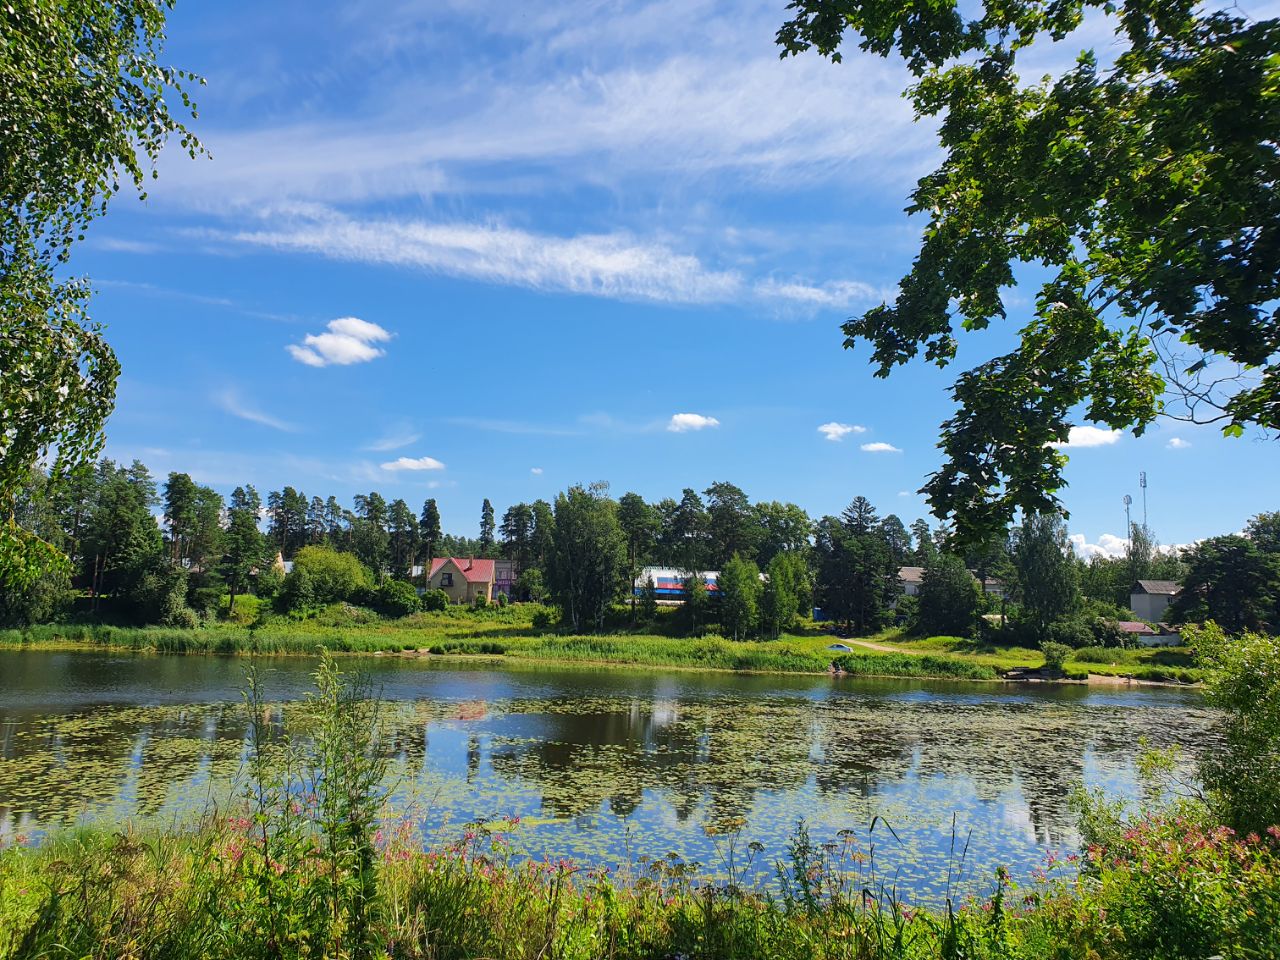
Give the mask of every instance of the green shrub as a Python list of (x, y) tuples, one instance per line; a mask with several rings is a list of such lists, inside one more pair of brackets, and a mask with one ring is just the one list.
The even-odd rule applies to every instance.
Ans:
[(424, 611), (435, 612), (445, 611), (450, 607), (450, 597), (446, 592), (440, 589), (433, 589), (425, 592), (421, 598), (421, 607)]
[(1094, 634), (1089, 623), (1079, 618), (1073, 618), (1056, 621), (1049, 624), (1042, 641), (1063, 645), (1073, 649), (1086, 647), (1094, 644), (1095, 640)]
[(1068, 658), (1072, 653), (1072, 648), (1064, 644), (1051, 641), (1046, 641), (1041, 644), (1041, 650), (1045, 659), (1044, 669), (1053, 672), (1061, 673)]
[(393, 617), (403, 617), (418, 611), (422, 607), (417, 592), (413, 585), (401, 580), (387, 580), (378, 589), (378, 608), (383, 614)]
[(323, 604), (354, 599), (358, 592), (372, 587), (372, 578), (366, 569), (353, 554), (338, 551), (322, 546), (307, 546), (298, 551), (294, 559), (293, 571), (285, 579), (285, 590), (289, 589), (289, 579), (304, 575), (310, 580), (310, 591), (314, 603)]
[(486, 596), (482, 594), (478, 594), (472, 601), (472, 608), (477, 611), (484, 610), (490, 606), (490, 602)]

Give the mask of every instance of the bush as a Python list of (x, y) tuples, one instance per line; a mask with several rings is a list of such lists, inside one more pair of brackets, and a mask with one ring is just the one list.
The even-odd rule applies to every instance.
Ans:
[(1044, 669), (1052, 672), (1061, 673), (1068, 658), (1072, 653), (1072, 648), (1064, 644), (1051, 641), (1046, 641), (1041, 643), (1041, 650), (1045, 658)]
[(377, 605), (380, 611), (389, 617), (404, 617), (416, 612), (422, 607), (416, 590), (411, 584), (401, 580), (388, 580), (379, 588)]
[(485, 610), (489, 605), (489, 601), (487, 597), (482, 594), (478, 594), (473, 600), (472, 605), (473, 610)]
[(501, 608), (506, 608), (510, 602), (509, 598), (506, 593), (499, 592), (497, 596), (497, 606)]
[(444, 590), (438, 589), (432, 589), (423, 594), (420, 600), (420, 605), (422, 610), (430, 612), (438, 612), (447, 610), (450, 604), (450, 597)]
[(554, 620), (552, 612), (545, 608), (541, 608), (534, 612), (532, 619), (532, 625), (533, 629), (540, 632), (550, 629), (553, 624)]
[(1060, 620), (1050, 623), (1046, 630), (1043, 641), (1063, 645), (1072, 649), (1085, 647), (1093, 645), (1095, 641), (1094, 634), (1088, 623), (1080, 619), (1072, 619)]
[(293, 570), (285, 580), (284, 590), (289, 590), (289, 580), (304, 575), (308, 577), (314, 603), (323, 604), (354, 599), (358, 592), (372, 587), (372, 580), (367, 570), (353, 554), (341, 552), (322, 546), (307, 546), (298, 551), (295, 557)]

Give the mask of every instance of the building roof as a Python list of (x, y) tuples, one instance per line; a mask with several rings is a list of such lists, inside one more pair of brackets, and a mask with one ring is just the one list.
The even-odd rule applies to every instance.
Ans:
[(452, 562), (462, 573), (465, 580), (475, 583), (486, 583), (495, 580), (495, 561), (491, 559), (451, 558), (432, 558), (429, 576), (434, 577), (443, 565), (448, 562)]
[(924, 567), (916, 566), (902, 566), (899, 571), (899, 579), (905, 583), (921, 583), (923, 578)]
[(1157, 595), (1174, 596), (1181, 592), (1181, 586), (1175, 581), (1159, 580), (1143, 580), (1139, 579), (1131, 593), (1144, 593), (1150, 595)]
[(1148, 624), (1138, 621), (1117, 621), (1116, 625), (1118, 629), (1125, 633), (1133, 634), (1154, 635), (1158, 632)]

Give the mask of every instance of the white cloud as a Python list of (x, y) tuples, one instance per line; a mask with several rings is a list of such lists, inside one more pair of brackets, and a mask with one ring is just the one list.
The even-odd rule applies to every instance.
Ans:
[(866, 432), (866, 428), (859, 425), (845, 424), (837, 422), (830, 422), (821, 425), (817, 428), (829, 441), (840, 442), (847, 434), (860, 434)]
[(1186, 449), (1192, 446), (1190, 442), (1184, 439), (1177, 437), (1173, 437), (1168, 441), (1166, 445), (1168, 449), (1177, 450)]
[(888, 443), (876, 441), (878, 442), (863, 443), (860, 448), (862, 451), (872, 453), (901, 453), (902, 450)]
[(1112, 445), (1118, 442), (1123, 433), (1118, 430), (1112, 430), (1091, 426), (1071, 426), (1067, 442), (1051, 442), (1050, 446), (1060, 449), (1070, 449), (1089, 448)]
[(281, 420), (256, 408), (243, 400), (235, 388), (227, 388), (214, 396), (214, 400), (222, 410), (230, 414), (244, 420), (284, 432), (297, 432), (297, 427), (289, 422)]
[(1096, 557), (1114, 558), (1123, 556), (1128, 547), (1129, 540), (1112, 534), (1102, 534), (1096, 543), (1090, 543), (1084, 534), (1071, 534), (1069, 539), (1076, 553), (1087, 560)]
[(353, 317), (344, 317), (332, 321), (328, 324), (326, 333), (305, 335), (302, 345), (290, 344), (286, 349), (298, 361), (308, 366), (319, 367), (367, 362), (384, 355), (385, 351), (373, 344), (390, 340), (392, 335), (379, 325)]
[(393, 461), (382, 463), (381, 468), (388, 471), (436, 471), (445, 469), (445, 465), (437, 459), (427, 456), (417, 458), (401, 457)]
[(910, 492), (906, 490), (898, 491), (897, 497), (910, 497)]
[(540, 476), (544, 473), (543, 468), (539, 467), (533, 467), (530, 471), (534, 476)]
[[(212, 235), (237, 242), (275, 249), (316, 253), (331, 259), (415, 267), (455, 277), (535, 289), (625, 299), (688, 303), (727, 302), (741, 297), (745, 285), (739, 273), (709, 268), (693, 255), (676, 251), (659, 242), (639, 240), (626, 233), (586, 234), (564, 237), (532, 232), (495, 223), (408, 221), (357, 221), (334, 211), (295, 207), (267, 228)], [(327, 362), (352, 362), (380, 355), (362, 338), (341, 330), (320, 337), (350, 337), (350, 343), (338, 345), (350, 351), (354, 359), (332, 359)], [(290, 350), (300, 362), (324, 365), (301, 354), (319, 351), (308, 336), (305, 347), (290, 346)]]
[(680, 432), (697, 431), (707, 428), (712, 428), (720, 426), (720, 421), (716, 418), (694, 413), (676, 413), (669, 419), (666, 429), (671, 432)]
[(381, 437), (367, 444), (363, 449), (368, 451), (383, 452), (398, 449), (412, 444), (421, 439), (421, 434), (408, 428), (401, 428), (387, 432)]
[(876, 304), (884, 302), (894, 296), (894, 292), (880, 289), (860, 281), (829, 281), (818, 286), (801, 281), (781, 282), (771, 279), (755, 283), (754, 292), (759, 298), (767, 300), (781, 300), (814, 307), (832, 307), (845, 308), (860, 304)]

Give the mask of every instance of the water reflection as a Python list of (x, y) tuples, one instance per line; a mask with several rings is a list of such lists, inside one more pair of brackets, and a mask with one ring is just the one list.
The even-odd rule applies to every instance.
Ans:
[[(520, 838), (529, 851), (596, 861), (672, 853), (716, 867), (717, 848), (704, 827), (742, 819), (744, 836), (765, 842), (772, 862), (801, 818), (819, 838), (887, 816), (903, 842), (880, 847), (888, 870), (923, 895), (935, 890), (957, 843), (967, 843), (972, 870), (985, 875), (1000, 862), (1025, 875), (1046, 849), (1075, 843), (1067, 800), (1076, 783), (1099, 784), (1116, 793), (1132, 792), (1138, 736), (1157, 746), (1181, 745), (1192, 758), (1212, 739), (1212, 717), (1193, 692), (1170, 690), (1054, 690), (897, 681), (516, 669), (464, 669), (432, 662), (383, 658), (364, 661), (384, 693), (397, 808), (411, 813), (428, 835), (480, 817), (520, 814), (531, 824)], [(2, 652), (0, 656), (0, 837), (86, 819), (178, 818), (225, 799), (242, 769), (248, 725), (239, 698), (244, 662), (228, 659)], [(267, 692), (281, 701), (270, 719), (284, 730), (300, 720), (295, 700), (309, 687), (310, 662), (282, 659), (262, 662)]]

